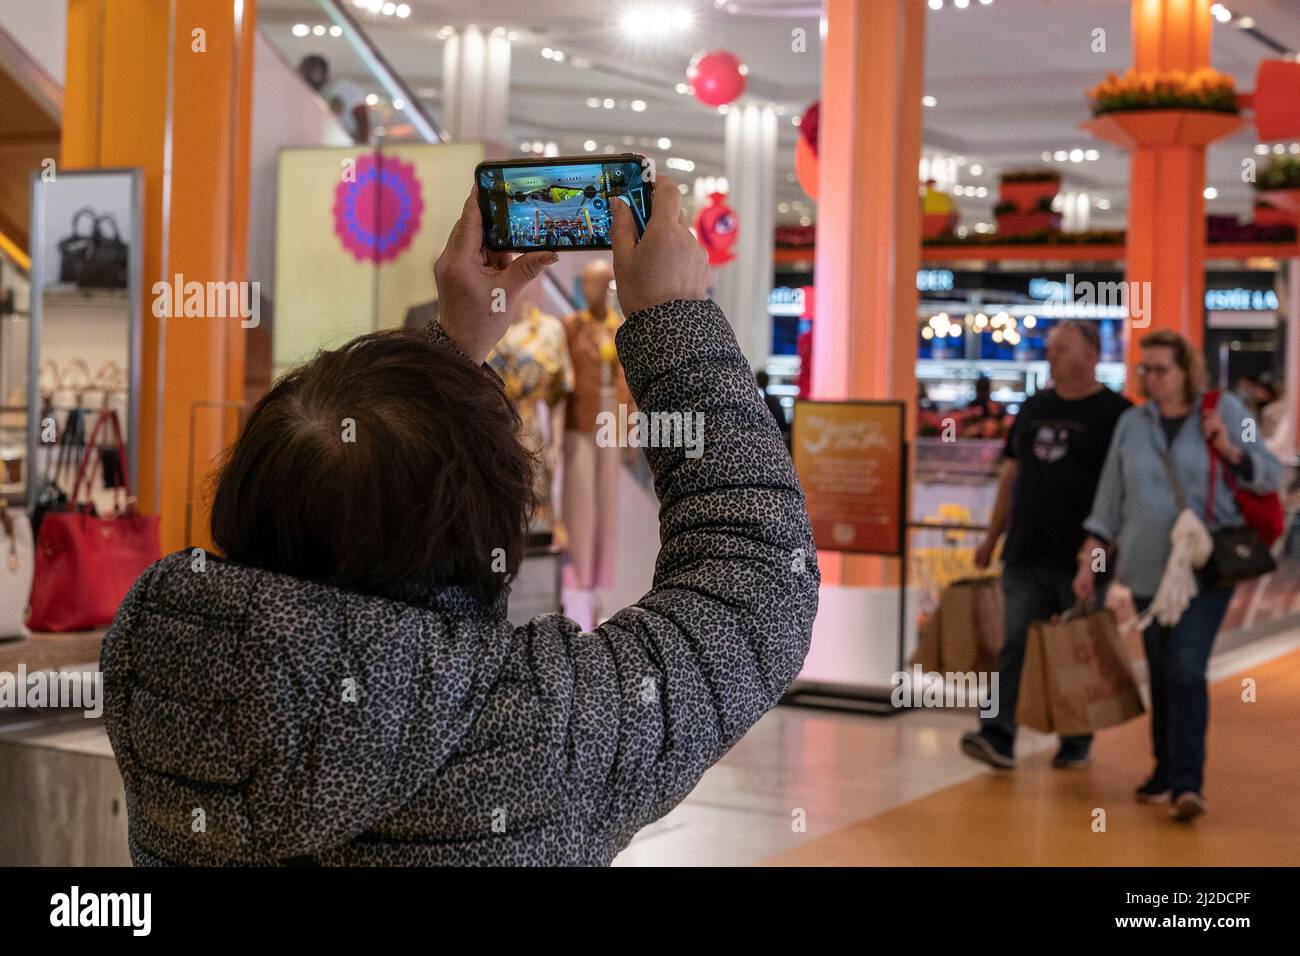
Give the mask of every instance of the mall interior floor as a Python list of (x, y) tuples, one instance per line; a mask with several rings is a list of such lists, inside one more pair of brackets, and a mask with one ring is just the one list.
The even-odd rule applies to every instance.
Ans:
[[(1149, 717), (1100, 733), (1089, 769), (1062, 771), (1050, 767), (1055, 738), (1022, 729), (1018, 743), (1019, 768), (1012, 773), (995, 772), (959, 754), (958, 736), (973, 724), (972, 712), (921, 710), (886, 719), (781, 707), (766, 716), (677, 809), (639, 835), (617, 861), (619, 865), (744, 864), (817, 865), (1294, 865), (1300, 858), (1300, 743), (1300, 633), (1290, 632), (1215, 656), (1211, 666), (1211, 717), (1206, 792), (1210, 813), (1189, 826), (1169, 820), (1166, 808), (1136, 804), (1132, 793), (1151, 770)], [(1242, 678), (1256, 680), (1257, 702), (1242, 702)], [(1105, 832), (1094, 831), (1097, 809), (1105, 811)]]

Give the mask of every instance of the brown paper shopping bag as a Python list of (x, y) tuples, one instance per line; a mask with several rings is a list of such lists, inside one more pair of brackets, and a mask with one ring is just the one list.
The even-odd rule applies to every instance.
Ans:
[(1123, 723), (1143, 713), (1141, 698), (1111, 611), (1100, 610), (1089, 613), (1070, 613), (1050, 622), (1037, 622), (1031, 630), (1037, 630), (1039, 652), (1042, 656), (1050, 730), (1064, 736), (1087, 734)]
[(1045, 733), (1053, 732), (1048, 694), (1047, 661), (1044, 648), (1045, 638), (1044, 631), (1050, 622), (1033, 622), (1029, 628), (1015, 714), (1017, 723)]
[(996, 670), (998, 653), (1002, 643), (1004, 624), (1003, 596), (999, 580), (992, 577), (962, 579), (952, 582), (942, 592), (938, 606), (923, 630), (917, 649), (909, 663), (920, 665), (926, 672), (978, 672)]

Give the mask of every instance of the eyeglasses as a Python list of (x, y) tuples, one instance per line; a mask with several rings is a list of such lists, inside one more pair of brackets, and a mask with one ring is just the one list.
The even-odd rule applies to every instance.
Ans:
[(1162, 377), (1174, 369), (1175, 365), (1151, 365), (1142, 363), (1136, 366), (1136, 374), (1140, 377), (1151, 375), (1158, 377)]

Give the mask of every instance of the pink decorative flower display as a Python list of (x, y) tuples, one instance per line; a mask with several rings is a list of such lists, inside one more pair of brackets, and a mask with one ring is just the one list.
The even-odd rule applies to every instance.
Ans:
[(419, 227), (424, 206), (421, 185), (413, 163), (378, 154), (367, 154), (358, 158), (355, 170), (355, 181), (346, 180), (337, 184), (333, 209), (336, 235), (357, 261), (385, 262), (395, 260), (410, 244)]

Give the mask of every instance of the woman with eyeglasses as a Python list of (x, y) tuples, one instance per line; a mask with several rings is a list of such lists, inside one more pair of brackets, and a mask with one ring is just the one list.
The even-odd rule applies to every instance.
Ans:
[[(1141, 362), (1137, 367), (1139, 392), (1147, 401), (1126, 411), (1118, 421), (1090, 514), (1083, 526), (1090, 534), (1079, 554), (1074, 589), (1081, 601), (1092, 597), (1096, 549), (1113, 550), (1115, 579), (1131, 589), (1139, 613), (1152, 603), (1171, 551), (1170, 534), (1180, 511), (1178, 491), (1171, 485), (1170, 474), (1177, 480), (1186, 507), (1207, 521), (1210, 531), (1244, 524), (1227, 477), (1229, 472), (1239, 487), (1261, 493), (1277, 489), (1283, 467), (1257, 438), (1257, 430), (1236, 395), (1223, 393), (1216, 408), (1204, 408), (1205, 376), (1202, 358), (1178, 333), (1161, 329), (1141, 339)], [(1150, 675), (1155, 769), (1150, 779), (1135, 792), (1139, 803), (1169, 803), (1172, 817), (1186, 822), (1204, 813), (1203, 778), (1208, 711), (1206, 670), (1213, 644), (1233, 591), (1198, 581), (1199, 591), (1173, 627), (1154, 622), (1143, 633)], [(1211, 504), (1211, 461), (1216, 472)]]

